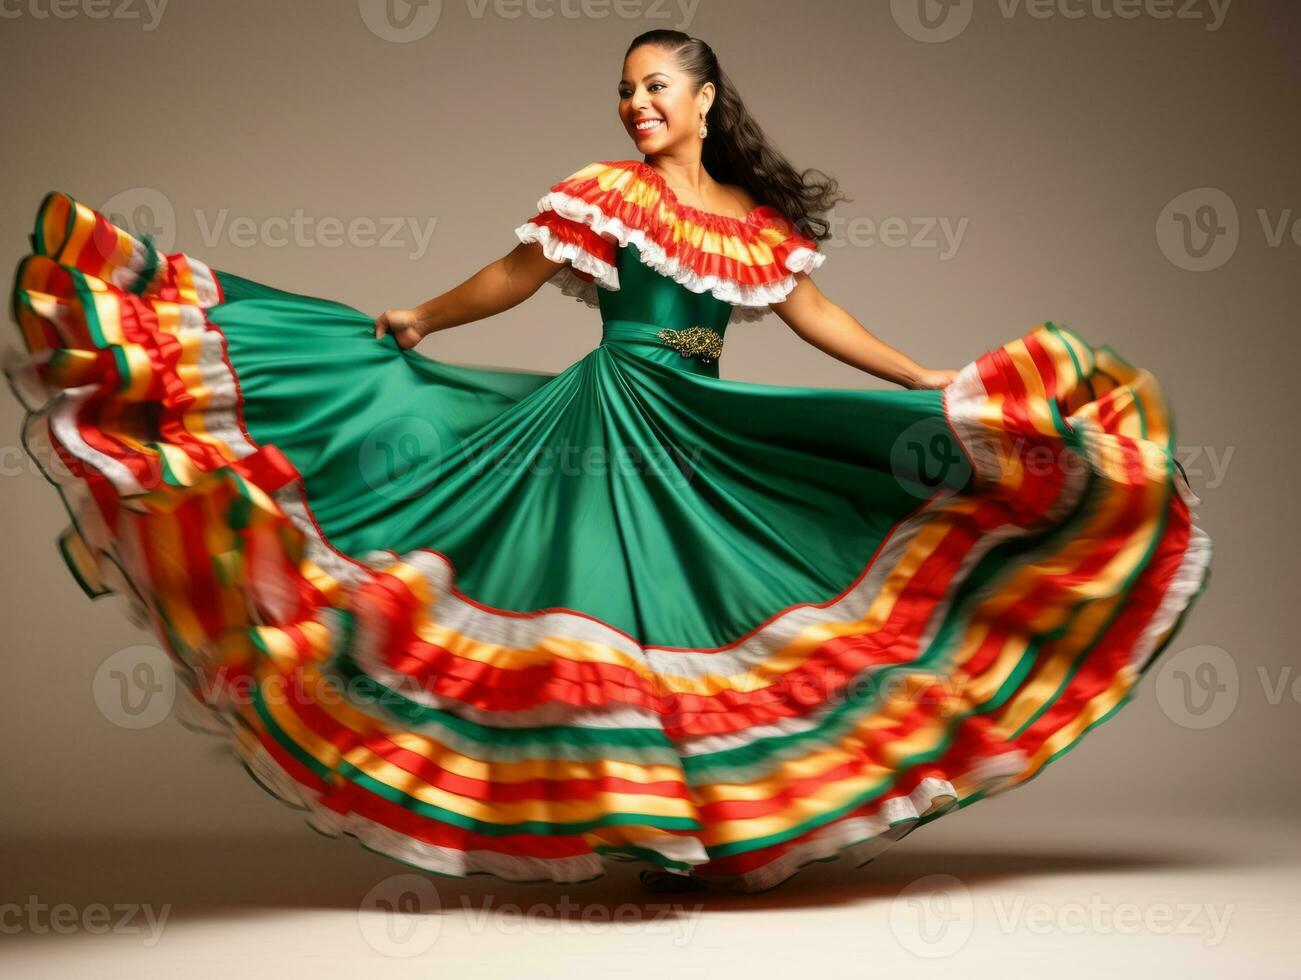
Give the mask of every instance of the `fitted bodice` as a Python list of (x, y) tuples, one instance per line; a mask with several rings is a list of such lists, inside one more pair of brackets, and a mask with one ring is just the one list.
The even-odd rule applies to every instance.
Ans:
[(522, 243), (539, 243), (545, 256), (562, 266), (549, 280), (568, 295), (600, 310), (603, 324), (601, 347), (650, 358), (688, 373), (717, 375), (726, 324), (759, 319), (791, 294), (798, 273), (809, 274), (826, 258), (780, 209), (761, 203), (742, 217), (719, 214), (681, 204), (660, 174), (643, 160), (595, 161), (554, 184), (538, 201), (536, 214), (514, 230)]
[(684, 371), (718, 377), (718, 360), (683, 355), (658, 336), (661, 329), (684, 331), (694, 327), (705, 327), (724, 337), (732, 309), (731, 305), (707, 292), (698, 294), (642, 262), (635, 244), (629, 243), (616, 251), (619, 290), (597, 290), (602, 323), (602, 345), (615, 344)]

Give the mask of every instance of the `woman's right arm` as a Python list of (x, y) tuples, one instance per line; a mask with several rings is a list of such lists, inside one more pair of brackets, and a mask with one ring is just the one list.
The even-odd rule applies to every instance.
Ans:
[(546, 258), (538, 241), (518, 244), (512, 251), (491, 263), (452, 289), (413, 308), (388, 310), (375, 320), (375, 335), (378, 340), (388, 331), (403, 349), (413, 347), (429, 333), (482, 319), (514, 307), (537, 291), (564, 264)]

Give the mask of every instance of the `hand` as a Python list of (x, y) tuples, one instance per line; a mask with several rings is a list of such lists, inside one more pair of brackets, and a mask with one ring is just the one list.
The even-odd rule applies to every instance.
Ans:
[(940, 369), (938, 370), (922, 370), (908, 386), (912, 389), (938, 389), (943, 388), (956, 379), (959, 372), (953, 369)]
[(375, 320), (375, 338), (379, 339), (390, 332), (401, 349), (410, 349), (417, 345), (425, 335), (424, 325), (415, 311), (410, 309), (389, 309)]

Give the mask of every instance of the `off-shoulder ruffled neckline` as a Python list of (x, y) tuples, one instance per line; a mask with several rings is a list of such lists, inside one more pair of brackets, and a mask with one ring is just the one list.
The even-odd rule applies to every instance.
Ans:
[(760, 219), (775, 211), (770, 205), (761, 203), (742, 216), (727, 215), (698, 208), (682, 203), (662, 175), (648, 164), (643, 161), (632, 159), (624, 161), (618, 161), (618, 165), (632, 165), (640, 176), (648, 177), (657, 189), (661, 197), (674, 212), (685, 217), (750, 228)]
[(797, 287), (796, 273), (810, 273), (826, 259), (815, 241), (801, 235), (780, 210), (761, 203), (742, 216), (726, 215), (682, 204), (659, 173), (645, 161), (609, 159), (593, 162), (553, 185), (538, 202), (538, 215), (514, 230), (522, 242), (541, 242), (544, 255), (561, 265), (553, 280), (566, 293), (591, 306), (598, 306), (597, 285), (612, 291), (619, 289), (617, 248), (635, 244), (640, 262), (695, 293), (708, 293), (733, 307), (729, 320), (756, 320)]

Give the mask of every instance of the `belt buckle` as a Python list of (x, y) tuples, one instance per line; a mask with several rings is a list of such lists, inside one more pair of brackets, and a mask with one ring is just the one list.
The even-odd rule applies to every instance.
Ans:
[(668, 346), (676, 350), (684, 357), (697, 357), (704, 363), (715, 361), (722, 355), (723, 338), (719, 333), (705, 326), (695, 325), (685, 329), (664, 328), (658, 331), (657, 336)]

